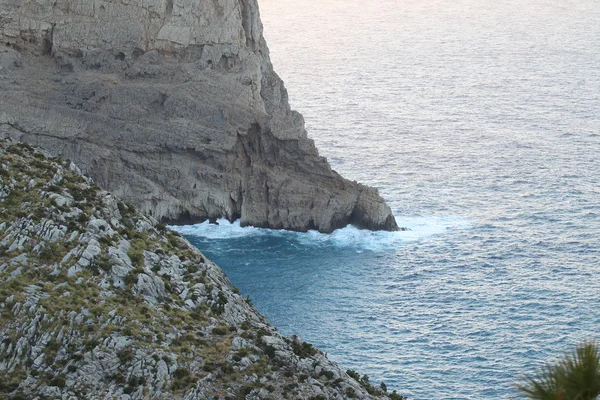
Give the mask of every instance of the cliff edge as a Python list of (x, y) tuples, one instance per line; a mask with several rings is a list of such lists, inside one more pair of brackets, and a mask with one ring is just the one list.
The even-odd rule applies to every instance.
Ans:
[(377, 398), (404, 399), (400, 395), (376, 388), (353, 372), (345, 373), (323, 353), (296, 336), (284, 337), (233, 287), (221, 270), (183, 238), (96, 186), (91, 179), (82, 176), (74, 164), (46, 156), (28, 145), (0, 140), (0, 399), (109, 399), (130, 400), (153, 399), (312, 399)]
[(299, 230), (317, 229), (325, 233), (349, 224), (376, 230), (398, 229), (390, 209), (375, 190), (340, 177), (318, 153), (312, 140), (307, 138), (302, 115), (290, 109), (284, 85), (273, 69), (263, 34), (256, 0), (43, 0), (29, 3), (23, 0), (0, 0), (0, 134), (46, 148), (51, 153), (76, 162), (99, 186), (132, 203), (145, 212), (165, 221), (191, 222), (222, 217), (241, 220), (242, 225)]

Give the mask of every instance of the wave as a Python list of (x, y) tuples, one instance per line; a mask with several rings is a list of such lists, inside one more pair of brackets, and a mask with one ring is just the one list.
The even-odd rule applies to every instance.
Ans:
[(268, 237), (279, 238), (295, 242), (303, 246), (327, 247), (328, 246), (354, 248), (359, 252), (364, 250), (377, 252), (390, 250), (400, 247), (402, 243), (422, 240), (452, 230), (468, 229), (471, 225), (468, 220), (460, 217), (450, 216), (405, 216), (396, 219), (398, 226), (407, 227), (409, 231), (399, 231), (395, 232), (362, 230), (350, 225), (344, 228), (336, 230), (330, 234), (321, 233), (317, 231), (298, 232), (251, 227), (241, 227), (239, 220), (231, 222), (225, 219), (218, 219), (215, 224), (211, 224), (207, 221), (199, 224), (183, 226), (169, 226), (175, 231), (186, 236), (198, 237), (209, 240), (224, 240), (245, 238)]

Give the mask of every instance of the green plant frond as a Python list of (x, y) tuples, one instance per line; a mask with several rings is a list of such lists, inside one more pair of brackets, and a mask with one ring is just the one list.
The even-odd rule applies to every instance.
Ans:
[(533, 376), (526, 376), (523, 384), (517, 384), (516, 388), (527, 398), (540, 400), (596, 400), (600, 394), (600, 356), (598, 343), (591, 341), (587, 341), (577, 347), (572, 354), (567, 354), (555, 364), (549, 364), (542, 368)]
[(549, 373), (550, 367), (546, 366), (539, 371), (536, 376), (527, 376), (524, 383), (516, 385), (517, 389), (521, 391), (527, 398), (542, 400), (563, 400), (559, 393), (558, 387), (553, 375), (554, 374)]
[(600, 393), (600, 357), (598, 351), (598, 345), (593, 342), (586, 342), (575, 350), (571, 356), (567, 356), (562, 363), (561, 368), (562, 372), (561, 377), (562, 384), (568, 396), (574, 400), (580, 400), (595, 399)]

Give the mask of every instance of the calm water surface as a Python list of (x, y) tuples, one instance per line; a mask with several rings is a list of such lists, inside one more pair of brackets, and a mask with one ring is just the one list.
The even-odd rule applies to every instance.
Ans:
[(371, 233), (348, 228), (329, 236), (240, 228), (235, 224), (203, 225), (181, 229), (194, 243), (224, 269), (234, 283), (285, 333), (296, 333), (325, 350), (345, 368), (356, 369), (414, 399), (509, 399), (516, 394), (511, 385), (524, 373), (568, 349), (584, 338), (600, 336), (600, 2), (596, 0), (467, 1), (401, 0), (260, 0), (262, 19), (275, 68), (287, 84), (292, 105), (305, 116), (308, 132), (337, 171), (346, 177), (376, 186), (391, 206), (400, 224), (413, 228), (411, 232)]

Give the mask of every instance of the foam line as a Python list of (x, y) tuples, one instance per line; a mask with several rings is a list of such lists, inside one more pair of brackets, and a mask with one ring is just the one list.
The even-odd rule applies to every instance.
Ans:
[(449, 230), (469, 229), (470, 225), (467, 219), (450, 216), (411, 216), (407, 217), (397, 218), (398, 225), (409, 228), (411, 230), (394, 232), (362, 230), (352, 226), (339, 229), (330, 234), (324, 234), (317, 231), (309, 231), (304, 233), (251, 227), (241, 227), (239, 221), (230, 222), (225, 219), (219, 219), (216, 224), (209, 224), (208, 221), (200, 224), (184, 226), (170, 226), (170, 228), (184, 235), (200, 237), (211, 240), (220, 240), (235, 239), (247, 237), (268, 236), (285, 238), (305, 246), (325, 247), (330, 246), (355, 248), (359, 250), (382, 251), (396, 248), (405, 242), (417, 241), (441, 234)]

